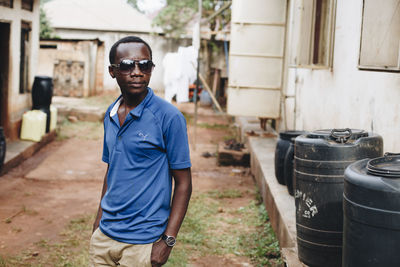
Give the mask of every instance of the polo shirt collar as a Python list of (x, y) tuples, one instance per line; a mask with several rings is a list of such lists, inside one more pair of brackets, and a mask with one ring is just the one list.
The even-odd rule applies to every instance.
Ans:
[[(130, 112), (131, 115), (138, 118), (141, 117), (142, 114), (145, 107), (152, 97), (154, 93), (150, 87), (147, 87), (148, 91), (148, 92), (145, 98), (139, 105), (132, 110)], [(116, 101), (115, 100), (114, 105), (110, 112), (110, 117), (112, 117), (116, 115), (119, 107), (122, 101), (122, 95), (120, 95)]]

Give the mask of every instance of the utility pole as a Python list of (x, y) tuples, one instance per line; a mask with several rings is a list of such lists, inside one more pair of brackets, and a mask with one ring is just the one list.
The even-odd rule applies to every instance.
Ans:
[(201, 38), (201, 24), (202, 4), (202, 0), (198, 0), (198, 30), (198, 37), (197, 35), (198, 40), (194, 40), (194, 37), (192, 43), (197, 46), (198, 50), (197, 63), (197, 72), (196, 87), (194, 91), (194, 96), (193, 96), (195, 108), (194, 113), (194, 140), (193, 149), (196, 150), (197, 136), (197, 127), (198, 107), (198, 95), (200, 80), (199, 76), (200, 72), (199, 73), (200, 65), (200, 58)]

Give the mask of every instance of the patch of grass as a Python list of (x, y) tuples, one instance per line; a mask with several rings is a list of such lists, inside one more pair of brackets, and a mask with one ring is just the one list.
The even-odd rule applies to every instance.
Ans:
[(186, 253), (187, 252), (185, 249), (184, 250), (180, 244), (177, 244), (176, 248), (173, 249), (171, 253), (167, 263), (164, 265), (162, 266), (169, 267), (183, 267), (187, 266), (187, 262), (188, 256)]
[(191, 125), (193, 121), (194, 117), (193, 115), (183, 112), (182, 113), (186, 120), (187, 125)]
[(220, 199), (227, 198), (240, 198), (242, 197), (242, 193), (239, 190), (235, 189), (225, 189), (227, 190), (223, 190), (222, 192), (218, 190), (212, 190), (207, 192), (208, 196), (209, 196), (212, 198), (216, 198)]
[(281, 266), (283, 263), (280, 257), (279, 250), (279, 245), (270, 225), (268, 221), (268, 216), (263, 205), (258, 205), (253, 201), (247, 205), (234, 210), (224, 209), (221, 211), (220, 207), (224, 207), (224, 199), (231, 198), (241, 197), (241, 193), (237, 190), (233, 189), (229, 189), (221, 192), (217, 190), (210, 191), (192, 196), (188, 211), (179, 233), (178, 239), (180, 243), (178, 249), (174, 249), (167, 266), (185, 266), (191, 257), (196, 257), (208, 255), (228, 255), (247, 256), (258, 266)]
[(57, 140), (61, 141), (69, 138), (76, 137), (86, 140), (97, 140), (103, 138), (103, 126), (102, 122), (91, 122), (83, 121), (71, 122), (65, 118), (59, 125), (57, 129)]
[(18, 227), (12, 227), (12, 232), (17, 233), (23, 232), (22, 231), (22, 229)]
[(279, 244), (274, 232), (270, 224), (267, 212), (264, 205), (253, 206), (257, 211), (258, 214), (257, 219), (253, 223), (257, 230), (249, 234), (244, 234), (240, 235), (239, 240), (241, 246), (244, 250), (245, 255), (251, 258), (254, 263), (258, 266), (282, 266), (283, 262), (281, 258)]
[(89, 262), (89, 254), (88, 250), (92, 227), (92, 223), (94, 219), (94, 215), (84, 215), (71, 221), (61, 233), (62, 240), (57, 243), (52, 243), (48, 240), (43, 239), (36, 243), (35, 246), (36, 251), (27, 250), (16, 256), (10, 257), (0, 256), (0, 267), (9, 267), (13, 266), (30, 267), (42, 267), (46, 266), (63, 267), (75, 267), (88, 266)]
[(215, 123), (211, 124), (207, 123), (197, 123), (198, 127), (203, 128), (209, 129), (222, 130), (226, 130), (230, 128), (231, 127), (227, 124), (221, 124)]
[(2, 256), (0, 256), (0, 267), (7, 267), (7, 264), (5, 258), (4, 260)]
[(228, 130), (228, 134), (223, 137), (224, 141), (231, 140), (235, 140), (240, 141), (240, 137), (241, 135), (239, 127), (236, 126), (231, 124)]
[(118, 97), (119, 93), (120, 92), (117, 92), (113, 93), (109, 93), (101, 95), (88, 97), (83, 98), (83, 101), (85, 105), (90, 106), (94, 106), (99, 107), (105, 110), (106, 110), (111, 103)]

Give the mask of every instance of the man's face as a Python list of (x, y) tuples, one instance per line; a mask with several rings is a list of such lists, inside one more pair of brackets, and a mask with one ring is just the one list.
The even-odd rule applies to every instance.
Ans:
[[(141, 71), (137, 63), (134, 68), (130, 73), (126, 74), (120, 73), (119, 69), (115, 67), (109, 67), (109, 71), (111, 76), (116, 79), (119, 86), (123, 94), (132, 95), (142, 95), (147, 93), (147, 87), (151, 77), (151, 73), (145, 73)], [(151, 60), (150, 53), (148, 49), (143, 43), (138, 43), (133, 42), (129, 43), (123, 43), (119, 44), (116, 50), (116, 55), (114, 64), (120, 64), (121, 61), (126, 59), (138, 61), (143, 60)]]

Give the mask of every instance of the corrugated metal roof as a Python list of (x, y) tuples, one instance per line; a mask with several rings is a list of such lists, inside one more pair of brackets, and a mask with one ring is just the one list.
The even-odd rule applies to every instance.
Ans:
[(127, 3), (126, 0), (53, 0), (46, 3), (44, 8), (53, 28), (86, 29), (108, 31), (148, 32), (161, 32), (160, 29), (154, 28), (151, 25), (151, 19), (142, 14)]

